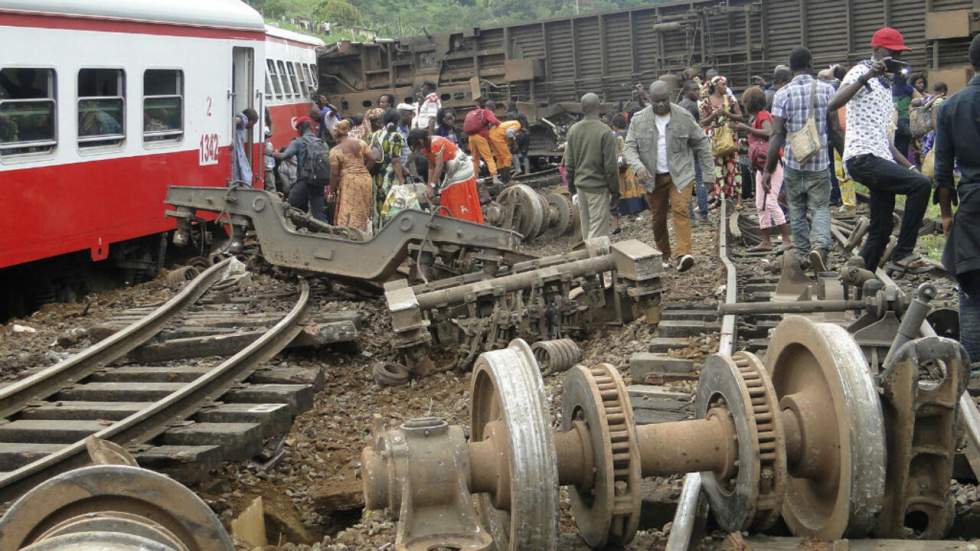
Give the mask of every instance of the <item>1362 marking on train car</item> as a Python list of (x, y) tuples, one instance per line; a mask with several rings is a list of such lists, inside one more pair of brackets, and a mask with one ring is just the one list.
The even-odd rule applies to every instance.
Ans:
[(219, 151), (219, 137), (217, 133), (202, 134), (199, 146), (199, 166), (213, 165), (218, 163)]

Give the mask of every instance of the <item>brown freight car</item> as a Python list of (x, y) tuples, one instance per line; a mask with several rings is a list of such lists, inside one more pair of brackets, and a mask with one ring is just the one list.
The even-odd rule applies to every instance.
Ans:
[(321, 90), (346, 111), (357, 113), (376, 104), (381, 93), (392, 92), (401, 100), (412, 96), (415, 85), (425, 80), (437, 81), (445, 105), (468, 109), (477, 96), (496, 98), (501, 105), (515, 101), (537, 127), (531, 147), (543, 155), (552, 145), (551, 134), (560, 134), (563, 111), (576, 111), (578, 98), (587, 91), (597, 91), (607, 103), (624, 104), (630, 101), (633, 85), (689, 66), (712, 67), (727, 75), (736, 88), (746, 85), (752, 74), (769, 74), (774, 64), (785, 63), (792, 48), (802, 44), (810, 48), (818, 65), (852, 63), (868, 56), (870, 36), (879, 27), (890, 24), (903, 32), (912, 50), (906, 57), (916, 71), (928, 70), (931, 80), (942, 79), (954, 90), (964, 85), (968, 77), (967, 49), (971, 35), (979, 30), (980, 0), (696, 0), (582, 16), (362, 43), (340, 42), (320, 55)]

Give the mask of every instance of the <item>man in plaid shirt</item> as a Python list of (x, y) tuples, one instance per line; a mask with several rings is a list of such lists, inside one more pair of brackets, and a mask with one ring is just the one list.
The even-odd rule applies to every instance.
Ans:
[[(794, 157), (791, 145), (786, 140), (787, 133), (797, 132), (803, 128), (810, 115), (811, 94), (813, 82), (811, 52), (801, 46), (791, 52), (789, 62), (794, 78), (774, 95), (772, 114), (774, 118), (766, 168), (761, 185), (768, 192), (772, 173), (780, 159), (780, 149), (786, 145), (782, 160), (784, 167), (784, 182), (790, 213), (790, 223), (797, 255), (803, 265), (808, 262), (815, 272), (825, 271), (827, 255), (832, 245), (830, 224), (831, 218), (829, 206), (831, 187), (828, 169), (830, 161), (828, 145), (828, 129), (833, 127), (828, 124), (828, 106), (835, 92), (830, 84), (817, 81), (814, 101), (816, 125), (822, 147), (802, 164)], [(808, 212), (812, 221), (806, 221)]]

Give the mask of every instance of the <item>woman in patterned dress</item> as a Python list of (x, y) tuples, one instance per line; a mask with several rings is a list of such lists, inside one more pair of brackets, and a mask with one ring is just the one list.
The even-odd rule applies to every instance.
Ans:
[[(713, 140), (716, 131), (730, 122), (745, 122), (737, 102), (728, 94), (727, 79), (723, 76), (715, 76), (709, 82), (707, 87), (708, 95), (699, 102), (700, 122), (710, 140)], [(716, 184), (711, 193), (712, 202), (719, 200), (721, 196), (736, 200), (740, 205), (741, 195), (740, 191), (741, 181), (741, 176), (737, 161), (737, 148), (729, 154), (722, 157), (715, 157), (716, 175)]]
[(372, 178), (367, 167), (373, 164), (368, 144), (359, 139), (348, 136), (353, 124), (346, 119), (337, 123), (334, 128), (334, 134), (338, 144), (330, 150), (329, 156), (331, 171), (331, 189), (336, 191), (338, 205), (334, 225), (353, 228), (370, 234), (371, 230), (370, 220), (373, 209)]

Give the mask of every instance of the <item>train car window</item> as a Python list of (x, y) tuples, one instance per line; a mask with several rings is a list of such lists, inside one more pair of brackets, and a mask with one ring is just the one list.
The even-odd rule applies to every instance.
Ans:
[(122, 69), (92, 69), (80, 69), (78, 76), (78, 89), (77, 106), (78, 124), (77, 128), (79, 147), (92, 147), (121, 144), (125, 136), (125, 75)]
[(318, 90), (318, 76), (317, 69), (316, 65), (310, 64), (308, 66), (310, 73), (311, 78), (310, 80), (311, 86), (315, 89), (313, 90)]
[(267, 62), (268, 74), (272, 83), (275, 93), (276, 98), (282, 98), (282, 86), (277, 73), (275, 62), (274, 60), (268, 59)]
[(293, 93), (287, 74), (283, 61), (279, 60), (276, 62), (278, 67), (278, 71), (284, 92), (285, 96), (289, 96), (293, 95)]
[(0, 156), (45, 152), (51, 151), (56, 145), (56, 76), (53, 69), (37, 68), (0, 68)]
[(183, 134), (184, 82), (182, 70), (169, 69), (149, 69), (144, 72), (143, 79), (143, 132), (144, 142), (174, 141), (182, 139)]
[(294, 96), (304, 95), (305, 93), (298, 84), (296, 75), (295, 64), (292, 62), (287, 62), (287, 66), (289, 77), (292, 87)]
[(271, 80), (270, 76), (268, 72), (266, 72), (265, 79), (265, 97), (267, 100), (272, 99), (272, 93)]
[(302, 63), (296, 63), (296, 70), (300, 86), (299, 90), (301, 97), (305, 98), (309, 96), (309, 88), (307, 83), (308, 79)]

